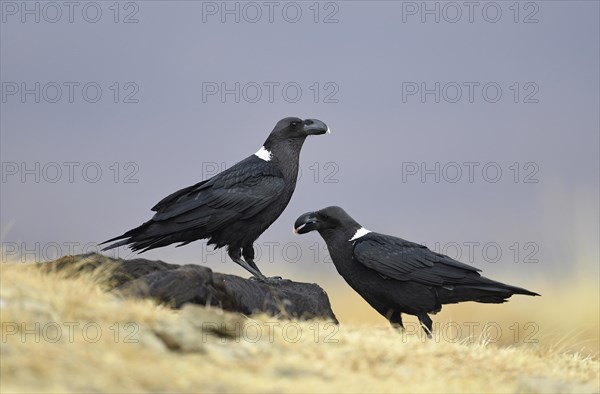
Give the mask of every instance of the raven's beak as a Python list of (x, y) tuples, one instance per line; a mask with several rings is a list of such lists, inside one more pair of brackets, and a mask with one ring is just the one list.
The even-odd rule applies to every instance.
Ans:
[(304, 234), (316, 230), (319, 222), (316, 217), (314, 212), (309, 212), (300, 216), (296, 221), (294, 225), (294, 233), (299, 234)]
[(328, 127), (324, 122), (316, 119), (305, 119), (304, 122), (304, 130), (307, 135), (319, 135), (327, 133), (331, 133)]

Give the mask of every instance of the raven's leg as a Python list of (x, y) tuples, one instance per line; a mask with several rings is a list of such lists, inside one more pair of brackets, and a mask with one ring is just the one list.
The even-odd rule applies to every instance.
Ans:
[(390, 309), (386, 315), (386, 317), (392, 326), (393, 327), (399, 329), (404, 330), (401, 313), (398, 311), (391, 309)]
[(229, 256), (233, 261), (241, 266), (252, 274), (256, 278), (262, 281), (266, 281), (267, 279), (256, 267), (253, 263), (253, 267), (241, 258), (241, 249), (235, 248), (228, 251)]
[(259, 272), (261, 272), (254, 262), (255, 254), (253, 246), (253, 244), (251, 243), (243, 247), (242, 251), (242, 255), (247, 264), (254, 269)]
[[(254, 262), (254, 256), (255, 258), (253, 244), (251, 243), (243, 247), (242, 252), (243, 257), (247, 264), (257, 271), (262, 274), (261, 272)], [(268, 278), (267, 277), (265, 282), (272, 284), (276, 284), (283, 278), (279, 277), (272, 277)], [(259, 277), (254, 276), (257, 278)]]
[(431, 319), (426, 312), (421, 314), (417, 315), (423, 329), (427, 335), (428, 338), (432, 338), (432, 323), (433, 323)]

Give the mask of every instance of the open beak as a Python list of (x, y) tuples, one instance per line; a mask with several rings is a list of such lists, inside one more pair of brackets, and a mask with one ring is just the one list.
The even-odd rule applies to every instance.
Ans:
[(318, 222), (314, 213), (313, 212), (309, 212), (300, 216), (296, 221), (294, 225), (294, 233), (299, 234), (304, 234), (312, 231), (317, 230)]
[(304, 122), (304, 130), (307, 135), (319, 135), (327, 133), (330, 133), (328, 126), (323, 122), (317, 119), (305, 119)]

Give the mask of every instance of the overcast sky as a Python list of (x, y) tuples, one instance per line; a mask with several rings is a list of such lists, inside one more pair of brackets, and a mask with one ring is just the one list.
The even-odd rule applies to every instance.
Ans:
[[(286, 212), (257, 240), (261, 256), (258, 263), (264, 273), (314, 281), (336, 275), (317, 233), (293, 236), (291, 226), (300, 213), (340, 204), (366, 228), (416, 241), (475, 265), (500, 280), (519, 275), (538, 280), (585, 269), (598, 278), (599, 198), (599, 2), (592, 1), (482, 2), (469, 3), (417, 2), (239, 2), (163, 1), (46, 3), (1, 1), (0, 45), (2, 190), (1, 195), (2, 262), (23, 252), (38, 260), (98, 249), (94, 246), (151, 218), (150, 208), (165, 195), (206, 178), (257, 151), (277, 121), (286, 116), (321, 119), (333, 133), (307, 139), (301, 155), (302, 175)], [(142, 255), (175, 263), (203, 263), (216, 270), (248, 276), (245, 271), (200, 241), (181, 248), (165, 247)]]

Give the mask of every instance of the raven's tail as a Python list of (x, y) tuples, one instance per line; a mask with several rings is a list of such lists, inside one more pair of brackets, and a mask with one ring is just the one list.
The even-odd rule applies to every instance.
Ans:
[(108, 250), (122, 246), (127, 245), (133, 250), (143, 252), (156, 247), (165, 246), (161, 244), (165, 237), (163, 236), (148, 236), (146, 232), (152, 221), (148, 221), (137, 227), (119, 236), (110, 239), (101, 243), (100, 245), (115, 241), (119, 241), (103, 248), (102, 251)]
[(474, 283), (464, 284), (447, 287), (438, 290), (438, 297), (441, 304), (452, 303), (456, 303), (466, 301), (473, 301), (483, 303), (502, 303), (507, 301), (513, 294), (519, 294), (533, 296), (540, 296), (540, 294), (530, 291), (526, 289), (494, 281), (484, 277), (480, 277), (478, 281)]

